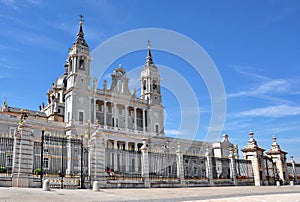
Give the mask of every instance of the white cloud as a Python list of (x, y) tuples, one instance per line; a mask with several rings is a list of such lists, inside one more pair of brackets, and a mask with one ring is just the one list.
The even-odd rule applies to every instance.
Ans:
[(236, 93), (232, 93), (227, 95), (228, 98), (232, 97), (251, 96), (255, 96), (268, 94), (281, 93), (287, 92), (290, 86), (290, 84), (287, 80), (281, 79), (278, 79), (274, 80), (268, 81), (255, 88), (251, 89), (247, 91), (241, 91)]
[(40, 0), (27, 0), (23, 1), (9, 0), (0, 0), (0, 3), (6, 6), (7, 7), (11, 8), (16, 10), (20, 8), (25, 7), (29, 5), (36, 5), (40, 4)]
[(238, 113), (239, 116), (248, 116), (257, 117), (255, 116), (270, 117), (275, 118), (287, 116), (300, 115), (300, 107), (296, 106), (280, 105), (276, 105), (278, 106), (272, 106), (260, 108), (257, 108), (245, 111)]

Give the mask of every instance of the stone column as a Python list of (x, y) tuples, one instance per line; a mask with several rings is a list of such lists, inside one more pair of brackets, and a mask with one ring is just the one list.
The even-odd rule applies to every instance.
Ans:
[(258, 145), (255, 139), (254, 138), (254, 133), (251, 129), (249, 133), (250, 138), (249, 138), (247, 146), (242, 150), (244, 157), (244, 159), (253, 161), (252, 162), (252, 165), (254, 178), (255, 186), (260, 186), (262, 185), (262, 181), (265, 180), (265, 169), (263, 160), (263, 154), (265, 150), (258, 146)]
[(213, 176), (212, 168), (213, 170), (212, 161), (211, 154), (209, 150), (209, 148), (207, 148), (206, 151), (205, 155), (206, 157), (206, 172), (207, 178), (209, 181), (210, 185), (214, 185)]
[(117, 147), (117, 142), (118, 141), (114, 140), (114, 148), (113, 152), (114, 150), (113, 156), (114, 154), (114, 164), (113, 162), (114, 166), (114, 169), (116, 172), (117, 168), (117, 163), (118, 163), (117, 159), (118, 161), (117, 156), (118, 158), (117, 154), (118, 146)]
[(128, 105), (125, 105), (125, 130), (128, 131)]
[(129, 172), (130, 156), (131, 155), (127, 152), (129, 151), (128, 143), (126, 140), (125, 145), (125, 150), (127, 151), (126, 156), (126, 169), (125, 167), (127, 173), (128, 172)]
[(137, 113), (136, 112), (137, 108), (135, 106), (134, 108), (134, 129), (136, 132), (137, 128)]
[(145, 187), (146, 188), (150, 188), (151, 186), (151, 184), (149, 180), (149, 161), (148, 154), (147, 139), (143, 139), (143, 146), (141, 148), (142, 155), (141, 159), (142, 163), (141, 161), (142, 167), (142, 178), (144, 179)]
[(236, 185), (238, 184), (236, 173), (236, 166), (235, 157), (233, 152), (233, 148), (230, 148), (229, 152), (229, 156), (228, 156), (230, 160), (230, 164), (231, 176), (233, 180), (235, 186)]
[(92, 186), (93, 182), (98, 181), (99, 183), (100, 188), (104, 188), (106, 187), (105, 170), (105, 140), (102, 133), (94, 133), (93, 134), (89, 142), (89, 150), (90, 148), (89, 156), (90, 162), (89, 160), (90, 174), (91, 180), (91, 184)]
[(278, 169), (279, 178), (281, 179), (283, 183), (288, 183), (288, 173), (286, 161), (286, 156), (287, 152), (283, 151), (280, 147), (281, 146), (277, 143), (277, 139), (275, 135), (274, 134), (272, 138), (273, 142), (271, 148), (267, 153), (268, 156), (272, 158), (272, 159), (276, 164), (276, 166)]
[(104, 109), (104, 128), (106, 128), (107, 124), (107, 114), (106, 116), (107, 110), (107, 102), (108, 101), (104, 100), (104, 104), (103, 109), (104, 107), (103, 111)]
[(118, 116), (117, 109), (117, 105), (115, 102), (113, 105), (113, 116), (112, 114), (113, 120), (114, 118), (113, 125), (114, 129), (116, 129), (117, 125), (117, 120)]
[(33, 174), (32, 176), (33, 168), (33, 153), (34, 141), (33, 139), (34, 137), (29, 127), (22, 125), (21, 125), (16, 133), (14, 137), (13, 159), (12, 178), (12, 187), (32, 187), (33, 185)]
[[(93, 103), (94, 107), (93, 108), (93, 113), (92, 111), (94, 118), (94, 123), (93, 121), (94, 124), (97, 123), (96, 109), (96, 99), (94, 94)], [(101, 120), (98, 120), (98, 124), (100, 121)], [(95, 92), (97, 90), (97, 86), (96, 88)]]
[[(72, 147), (71, 140), (71, 136), (68, 136), (67, 145), (67, 165), (66, 174), (68, 175), (72, 174), (73, 170), (73, 160), (72, 162), (73, 156)], [(62, 150), (65, 146), (65, 144), (63, 141), (62, 144)], [(64, 171), (62, 170), (61, 172), (63, 173)]]
[(177, 177), (179, 180), (182, 187), (186, 187), (187, 186), (186, 183), (184, 176), (184, 172), (183, 157), (183, 152), (181, 150), (181, 146), (179, 142), (177, 145), (176, 156), (177, 154)]
[(298, 182), (297, 177), (296, 168), (295, 163), (295, 159), (294, 161), (293, 156), (290, 156), (290, 161), (292, 165), (292, 169), (294, 181), (297, 183)]
[(142, 109), (142, 113), (143, 127), (143, 132), (145, 136), (146, 128), (146, 126), (145, 117), (146, 119), (145, 114), (145, 109)]

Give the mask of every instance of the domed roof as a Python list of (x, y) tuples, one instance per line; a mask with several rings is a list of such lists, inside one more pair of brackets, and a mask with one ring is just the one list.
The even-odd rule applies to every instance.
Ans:
[(60, 88), (66, 88), (67, 82), (67, 75), (65, 74), (61, 75), (53, 84), (53, 86), (54, 86), (58, 88), (62, 87)]

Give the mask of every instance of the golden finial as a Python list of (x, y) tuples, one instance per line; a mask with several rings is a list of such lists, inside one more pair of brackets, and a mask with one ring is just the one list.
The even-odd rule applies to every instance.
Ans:
[(79, 22), (80, 26), (82, 26), (84, 19), (83, 21), (84, 16), (81, 14), (79, 15), (80, 19), (80, 24)]

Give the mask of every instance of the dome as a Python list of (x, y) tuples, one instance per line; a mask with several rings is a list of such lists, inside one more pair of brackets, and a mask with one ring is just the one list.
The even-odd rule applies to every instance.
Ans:
[(64, 74), (62, 75), (55, 81), (54, 86), (58, 87), (58, 88), (62, 87), (60, 88), (66, 88), (67, 80), (67, 76), (68, 75)]

